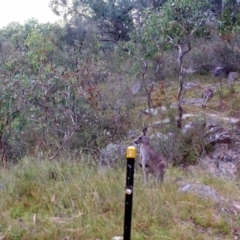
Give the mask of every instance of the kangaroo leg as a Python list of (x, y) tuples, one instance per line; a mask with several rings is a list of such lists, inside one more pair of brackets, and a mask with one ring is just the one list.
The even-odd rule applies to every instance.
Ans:
[(160, 176), (160, 179), (162, 183), (164, 180), (165, 169), (162, 169)]
[(142, 166), (144, 178), (144, 185), (147, 185), (148, 183), (148, 175), (147, 170), (145, 164), (142, 165)]
[(158, 186), (160, 177), (160, 174), (158, 173), (156, 173), (155, 181), (155, 185)]

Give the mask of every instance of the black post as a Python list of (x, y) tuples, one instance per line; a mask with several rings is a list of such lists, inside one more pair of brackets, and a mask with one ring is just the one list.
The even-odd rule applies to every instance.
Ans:
[(124, 226), (124, 240), (130, 240), (131, 238), (131, 230), (132, 210), (133, 191), (134, 179), (134, 166), (136, 154), (136, 148), (131, 146), (127, 148), (127, 156), (126, 154), (127, 159), (126, 178), (125, 197), (125, 207)]

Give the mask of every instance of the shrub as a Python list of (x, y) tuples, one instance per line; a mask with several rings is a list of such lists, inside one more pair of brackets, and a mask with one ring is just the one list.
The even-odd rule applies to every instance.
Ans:
[(225, 39), (224, 36), (219, 36), (215, 35), (209, 40), (205, 42), (201, 39), (198, 43), (198, 48), (194, 48), (187, 58), (187, 65), (197, 69), (200, 74), (206, 74), (212, 71), (215, 67), (219, 66), (223, 67), (226, 72), (228, 73), (232, 71), (236, 71), (239, 70), (240, 64), (240, 50), (239, 46), (240, 38), (238, 35), (230, 35), (230, 39)]

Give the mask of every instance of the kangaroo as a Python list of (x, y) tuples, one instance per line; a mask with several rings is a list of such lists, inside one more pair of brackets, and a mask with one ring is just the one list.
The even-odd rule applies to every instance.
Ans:
[(206, 107), (207, 102), (211, 100), (214, 94), (213, 88), (212, 90), (209, 86), (208, 88), (205, 89), (203, 94), (202, 95), (203, 102), (202, 105), (203, 108), (207, 108)]
[(159, 153), (152, 148), (149, 142), (149, 138), (147, 134), (147, 128), (143, 128), (143, 134), (137, 138), (134, 142), (136, 144), (141, 144), (140, 146), (139, 163), (140, 167), (142, 167), (144, 178), (144, 184), (147, 185), (148, 183), (148, 177), (149, 173), (150, 173), (156, 177), (156, 183), (159, 183), (159, 179), (162, 183), (163, 181), (164, 175), (167, 164), (165, 158)]

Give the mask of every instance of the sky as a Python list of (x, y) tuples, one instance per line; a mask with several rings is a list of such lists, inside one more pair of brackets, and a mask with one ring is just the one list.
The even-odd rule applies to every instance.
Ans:
[(37, 19), (39, 23), (54, 22), (58, 20), (59, 18), (52, 11), (48, 5), (49, 5), (50, 0), (0, 0), (0, 28), (2, 28), (8, 25), (9, 23), (14, 22), (20, 22), (18, 23), (23, 24), (29, 19), (33, 18)]

